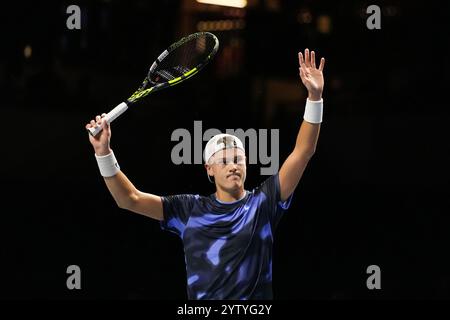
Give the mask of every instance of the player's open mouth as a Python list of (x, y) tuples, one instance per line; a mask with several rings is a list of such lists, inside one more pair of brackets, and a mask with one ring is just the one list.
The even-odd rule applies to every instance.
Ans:
[(231, 174), (226, 177), (229, 178), (231, 177), (232, 178), (240, 178), (240, 174), (234, 173), (236, 174)]

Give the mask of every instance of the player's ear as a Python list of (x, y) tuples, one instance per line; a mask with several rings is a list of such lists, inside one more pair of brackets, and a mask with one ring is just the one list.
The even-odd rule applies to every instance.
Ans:
[(214, 183), (214, 179), (212, 167), (210, 165), (206, 164), (204, 165), (205, 167), (208, 179), (211, 183)]
[(213, 174), (212, 167), (209, 165), (208, 164), (204, 164), (206, 170), (208, 175), (213, 176)]

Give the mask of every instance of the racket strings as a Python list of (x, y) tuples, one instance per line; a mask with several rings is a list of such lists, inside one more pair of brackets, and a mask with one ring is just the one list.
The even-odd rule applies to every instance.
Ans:
[(212, 36), (205, 34), (189, 39), (171, 51), (169, 53), (157, 66), (150, 77), (152, 81), (157, 83), (169, 81), (181, 76), (206, 61), (209, 55), (213, 52), (216, 42)]
[(154, 73), (156, 74), (163, 78), (163, 79), (170, 80), (177, 78), (171, 73), (167, 70), (158, 70)]

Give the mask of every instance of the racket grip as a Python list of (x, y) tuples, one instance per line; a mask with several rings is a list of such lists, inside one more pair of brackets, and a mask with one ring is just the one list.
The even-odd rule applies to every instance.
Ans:
[[(105, 117), (106, 121), (108, 121), (109, 124), (113, 121), (124, 112), (128, 109), (128, 105), (124, 102), (122, 102), (109, 112)], [(96, 127), (87, 129), (92, 136), (96, 136), (102, 129), (101, 125)]]

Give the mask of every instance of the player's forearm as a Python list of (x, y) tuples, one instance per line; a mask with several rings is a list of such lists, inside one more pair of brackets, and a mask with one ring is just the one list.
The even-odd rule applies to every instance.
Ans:
[(100, 172), (112, 196), (119, 207), (136, 213), (141, 214), (160, 221), (164, 220), (162, 201), (161, 197), (156, 195), (142, 192), (137, 189), (120, 169), (120, 167), (116, 159), (113, 151), (108, 148), (110, 150), (103, 150), (100, 152), (95, 154), (99, 166)]
[[(305, 153), (311, 156), (313, 155), (316, 149), (317, 144), (320, 131), (320, 123), (316, 123), (308, 122), (306, 117), (302, 123), (296, 140), (295, 151)], [(312, 90), (308, 92), (308, 100), (314, 103), (322, 100), (322, 90), (316, 91)], [(319, 108), (319, 106), (314, 105), (308, 107)]]
[(122, 171), (119, 171), (117, 174), (111, 177), (104, 177), (105, 182), (111, 194), (119, 207), (126, 209), (132, 206), (132, 205), (136, 200), (138, 195), (138, 191), (135, 187)]
[(320, 131), (320, 123), (316, 124), (310, 123), (304, 120), (302, 123), (296, 140), (295, 151), (307, 154), (312, 157), (316, 149)]
[[(118, 206), (125, 209), (131, 206), (137, 197), (138, 191), (135, 187), (122, 171), (121, 171), (113, 152), (108, 146), (106, 147), (102, 146), (99, 148), (94, 148), (97, 159), (99, 163), (101, 173), (110, 192)], [(103, 161), (99, 159), (104, 159)]]

